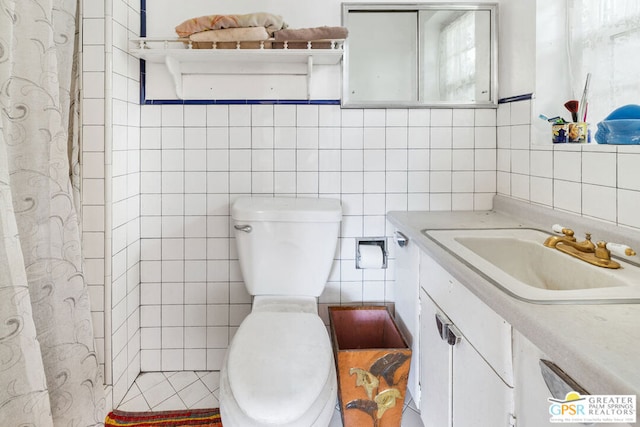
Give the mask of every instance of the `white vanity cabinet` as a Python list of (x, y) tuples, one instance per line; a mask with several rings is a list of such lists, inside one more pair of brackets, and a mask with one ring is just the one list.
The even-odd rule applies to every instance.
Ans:
[(412, 356), (407, 387), (418, 407), (420, 401), (419, 374), (420, 367), (419, 360), (419, 313), (420, 307), (419, 296), (420, 250), (416, 244), (410, 241), (400, 233), (397, 233), (394, 246), (395, 264), (395, 282), (396, 286), (395, 299), (395, 320), (410, 344), (412, 351)]
[(468, 426), (495, 427), (514, 425), (513, 372), (511, 346), (511, 326), (483, 303), (427, 255), (422, 253), (420, 259), (420, 386), (421, 390), (420, 405), (421, 416), (425, 427), (464, 427)]
[[(598, 395), (633, 395), (637, 391), (640, 378), (634, 364), (637, 351), (637, 324), (640, 314), (638, 306), (630, 304), (539, 304), (515, 298), (499, 288), (488, 275), (473, 267), (473, 259), (466, 258), (452, 245), (446, 246), (429, 231), (463, 230), (528, 228), (529, 224), (550, 223), (566, 218), (529, 205), (507, 202), (496, 195), (496, 211), (487, 212), (389, 212), (389, 222), (411, 238), (416, 248), (403, 254), (394, 246), (399, 268), (394, 290), (403, 322), (410, 324), (410, 315), (418, 322), (418, 349), (413, 355), (417, 360), (417, 385), (419, 392), (414, 394), (424, 427), (548, 427), (558, 424), (549, 422), (559, 407), (550, 405), (549, 397), (562, 402), (569, 392)], [(599, 231), (621, 241), (623, 232), (612, 229)], [(411, 304), (417, 274), (419, 309)], [(595, 423), (594, 427), (631, 427), (627, 424)], [(591, 229), (592, 221), (576, 218), (583, 229)], [(465, 232), (449, 234), (453, 238), (473, 235)], [(595, 223), (593, 230), (601, 230)], [(613, 415), (609, 412), (596, 415)]]

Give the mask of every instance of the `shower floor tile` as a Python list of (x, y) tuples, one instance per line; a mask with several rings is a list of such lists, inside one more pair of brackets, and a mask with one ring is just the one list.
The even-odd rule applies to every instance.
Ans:
[[(159, 411), (219, 407), (218, 395), (219, 371), (180, 371), (178, 372), (153, 372), (140, 374), (123, 399), (117, 409), (125, 411)], [(403, 410), (402, 427), (423, 427), (419, 414), (411, 397)], [(328, 427), (342, 427), (341, 419), (338, 404), (330, 423)]]
[(138, 376), (117, 409), (127, 411), (155, 411), (176, 410), (196, 408), (210, 408), (219, 407), (219, 403), (216, 395), (218, 390), (219, 373), (206, 371), (182, 371), (178, 372), (155, 372), (143, 373)]

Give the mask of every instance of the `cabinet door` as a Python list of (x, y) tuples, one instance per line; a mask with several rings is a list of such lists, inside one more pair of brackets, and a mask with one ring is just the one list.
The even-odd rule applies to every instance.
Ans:
[(452, 397), (453, 413), (453, 426), (458, 427), (470, 426), (483, 427), (509, 427), (510, 415), (513, 411), (513, 389), (506, 385), (468, 341), (463, 336), (459, 343), (455, 345), (453, 353)]
[(453, 354), (453, 347), (444, 342), (438, 332), (435, 319), (437, 314), (443, 315), (423, 289), (420, 294), (421, 313), (420, 330), (420, 386), (421, 390), (420, 405), (421, 418), (425, 427), (451, 427), (451, 416), (452, 402), (451, 385)]
[[(547, 427), (557, 426), (557, 423), (550, 423), (549, 404), (548, 398), (552, 397), (551, 393), (543, 379), (540, 368), (540, 359), (551, 359), (540, 349), (517, 331), (514, 334), (513, 344), (514, 348), (515, 406), (518, 427)], [(630, 427), (630, 424), (618, 423), (593, 423), (590, 427)], [(582, 426), (585, 424), (577, 424)]]
[(511, 326), (494, 311), (430, 257), (423, 253), (420, 260), (421, 270), (420, 282), (421, 286), (438, 306), (457, 327), (471, 344), (501, 377), (508, 385), (513, 386), (513, 376), (511, 334)]
[(408, 383), (407, 387), (418, 406), (420, 401), (419, 376), (419, 309), (419, 287), (420, 250), (413, 242), (409, 241), (405, 247), (394, 244), (395, 256), (395, 305), (396, 321), (409, 342), (412, 350), (412, 355)]
[(539, 359), (548, 359), (541, 350), (519, 333), (514, 332), (514, 372), (516, 393), (515, 406), (519, 427), (541, 427), (554, 425), (550, 422), (549, 408), (550, 404), (547, 399), (552, 396), (541, 375), (539, 363)]
[(425, 427), (509, 427), (510, 416), (513, 412), (513, 391), (490, 366), (463, 335), (456, 345), (452, 346), (442, 339), (435, 320), (437, 314), (447, 322), (451, 323), (447, 316), (441, 312), (423, 289), (420, 296), (421, 308), (420, 352), (421, 356), (420, 380), (421, 394), (421, 417)]

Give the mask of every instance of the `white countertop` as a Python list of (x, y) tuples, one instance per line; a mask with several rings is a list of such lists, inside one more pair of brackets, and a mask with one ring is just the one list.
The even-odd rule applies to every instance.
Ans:
[(506, 228), (529, 227), (550, 230), (552, 224), (560, 222), (565, 226), (576, 230), (576, 236), (581, 236), (578, 230), (585, 229), (592, 231), (597, 239), (628, 244), (638, 250), (639, 234), (635, 231), (621, 228), (571, 215), (497, 197), (492, 211), (462, 212), (388, 212), (387, 219), (459, 281), (532, 342), (577, 382), (592, 394), (640, 394), (640, 304), (534, 304), (518, 300), (508, 295), (476, 273), (420, 232), (425, 229)]

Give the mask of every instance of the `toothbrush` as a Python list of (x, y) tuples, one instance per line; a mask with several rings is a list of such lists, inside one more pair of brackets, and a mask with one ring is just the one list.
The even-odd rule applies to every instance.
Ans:
[(588, 106), (588, 101), (586, 101), (584, 107), (584, 109), (583, 122), (585, 122), (586, 124), (587, 120)]
[(586, 78), (585, 84), (583, 92), (582, 97), (579, 104), (579, 118), (586, 122), (587, 105), (588, 99), (588, 95), (589, 87), (590, 83), (591, 73), (587, 73)]
[(541, 119), (547, 121), (551, 123), (557, 124), (561, 124), (568, 123), (563, 118), (559, 116), (554, 116), (556, 117), (549, 118), (545, 115), (544, 114), (540, 114), (539, 117)]

